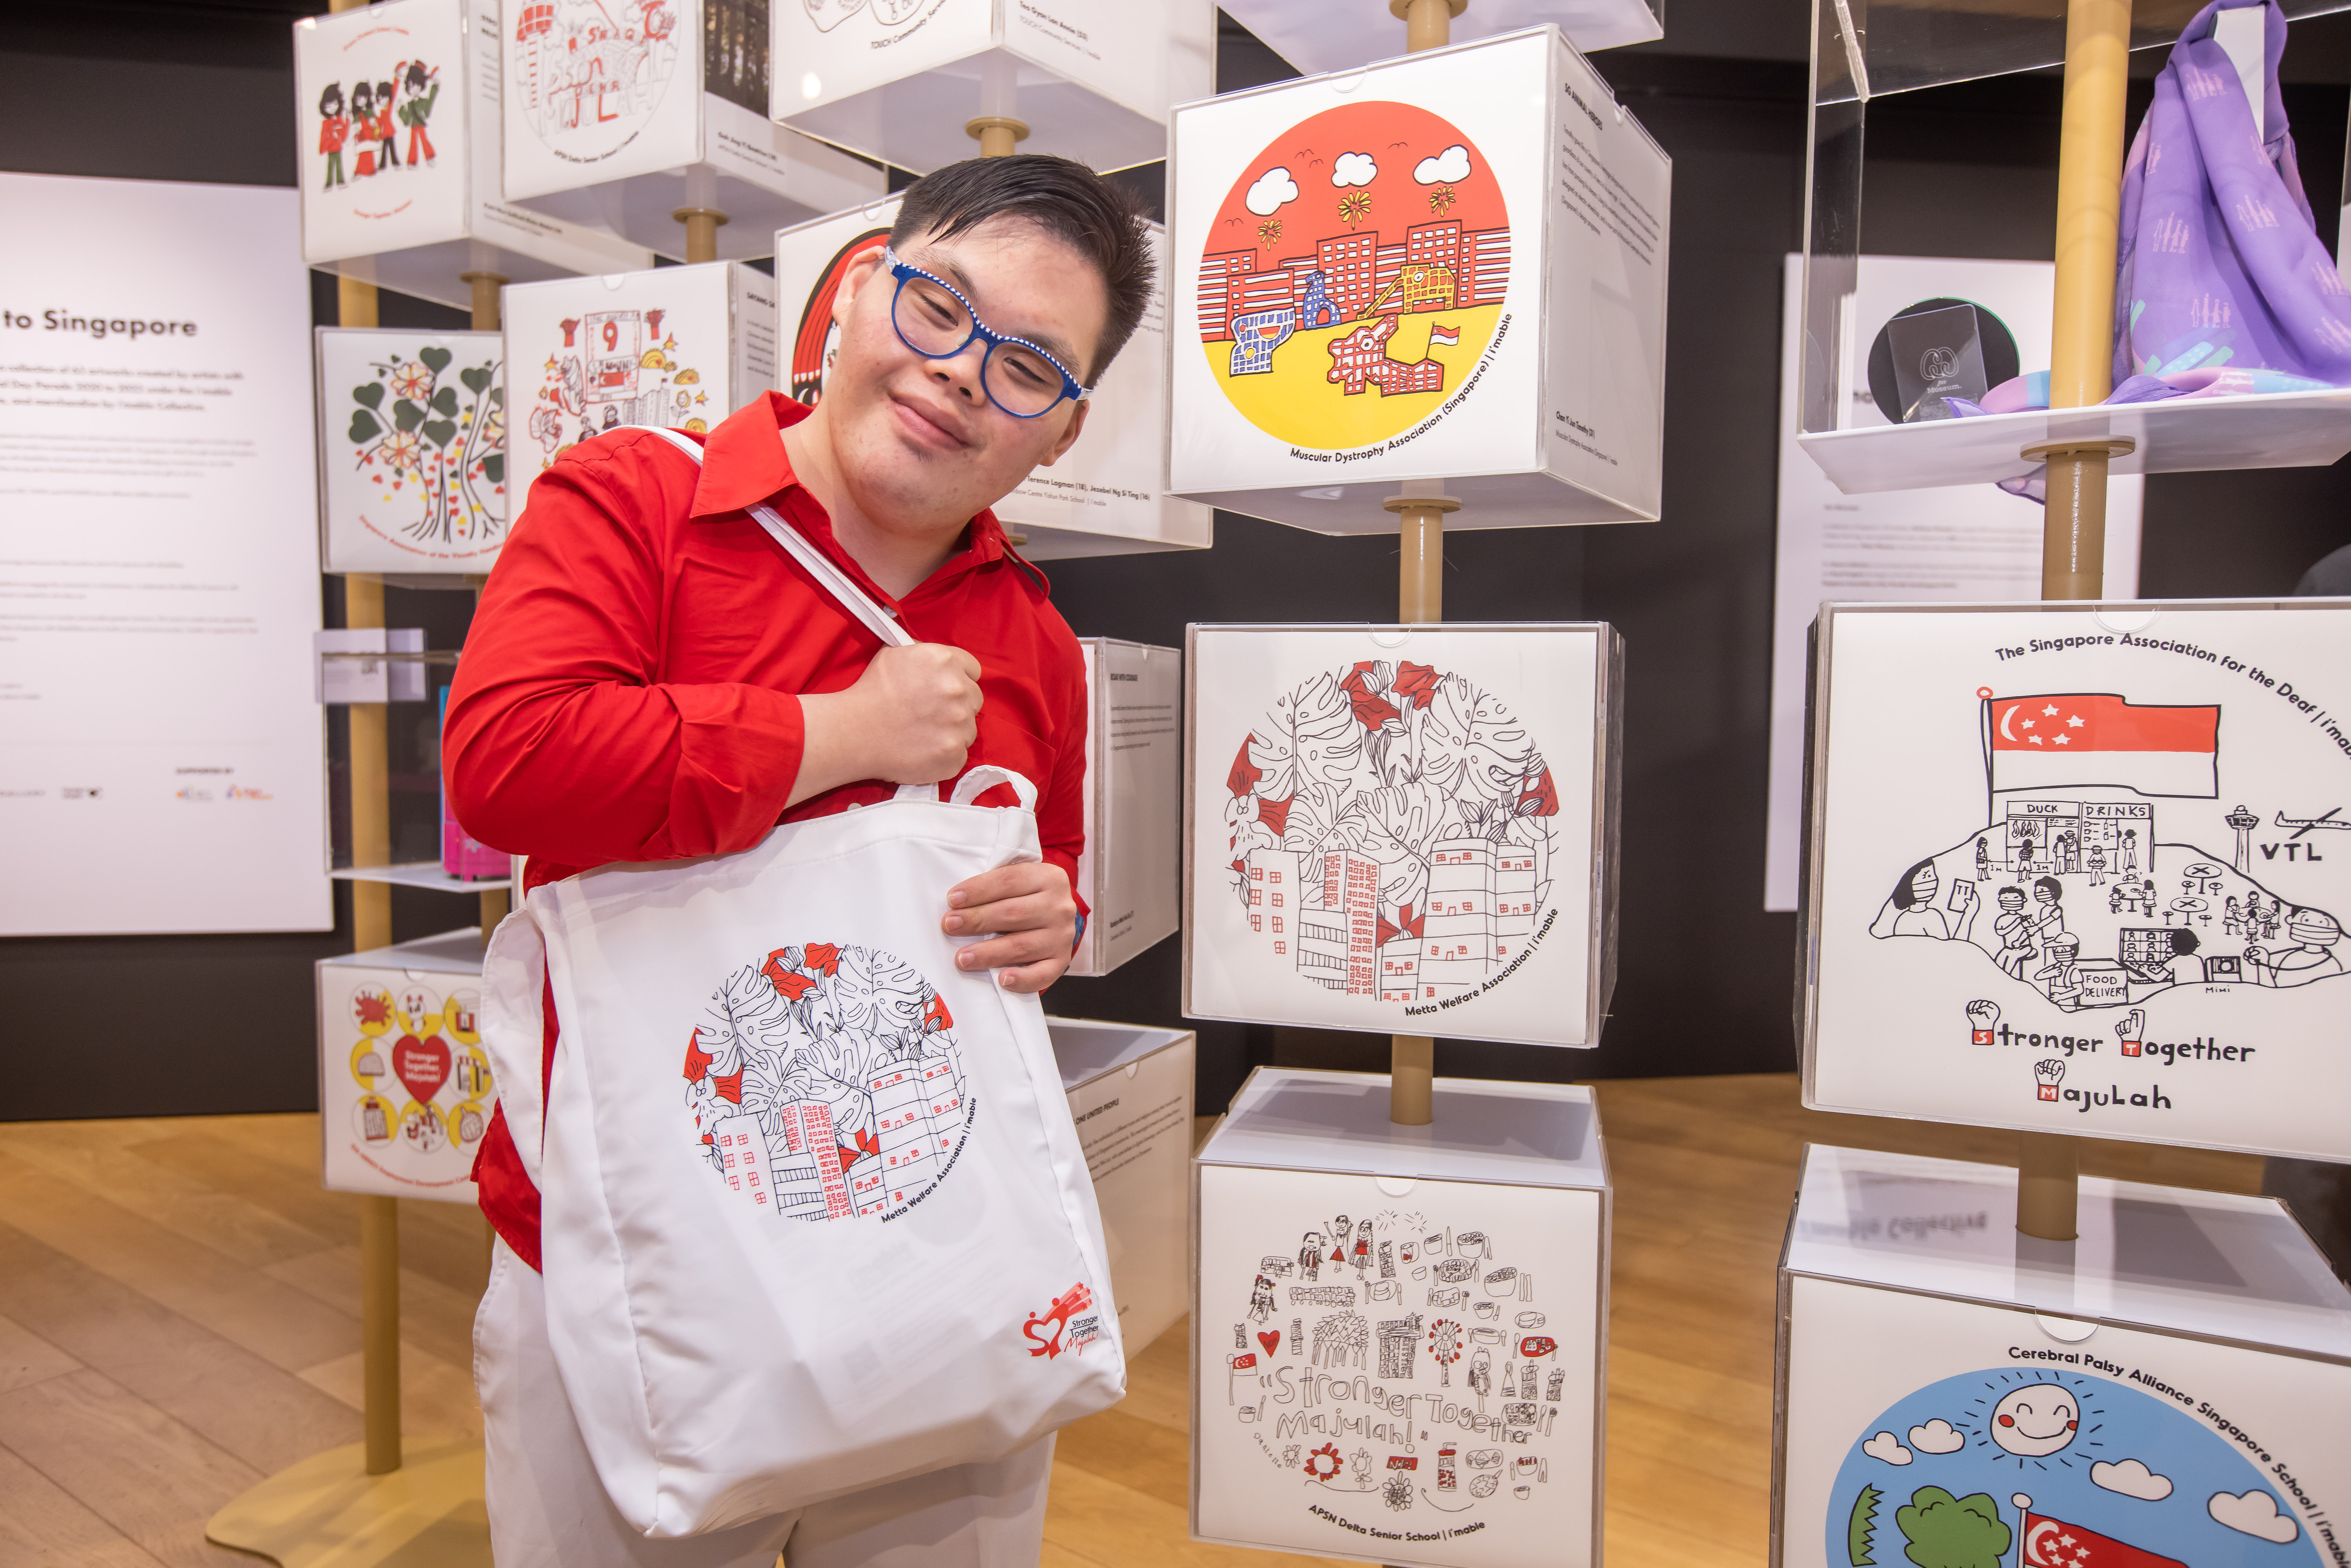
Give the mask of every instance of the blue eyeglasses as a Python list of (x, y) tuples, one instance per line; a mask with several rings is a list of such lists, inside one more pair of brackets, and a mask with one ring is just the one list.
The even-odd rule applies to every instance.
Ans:
[(975, 339), (989, 345), (982, 365), (981, 384), (990, 402), (1013, 418), (1032, 419), (1044, 415), (1065, 400), (1087, 401), (1091, 394), (1052, 355), (1031, 342), (998, 334), (982, 323), (965, 295), (943, 279), (904, 262), (885, 246), (881, 257), (896, 281), (891, 312), (893, 328), (908, 348), (922, 357), (944, 360), (960, 355)]

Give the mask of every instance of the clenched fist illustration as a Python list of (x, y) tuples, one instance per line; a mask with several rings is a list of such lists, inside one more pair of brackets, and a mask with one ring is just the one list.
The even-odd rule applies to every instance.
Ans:
[(1999, 1005), (1988, 999), (1977, 999), (1968, 1004), (1965, 1010), (1970, 1022), (1971, 1044), (1986, 1046), (1993, 1044), (1993, 1032), (2001, 1015)]
[(2066, 1063), (2062, 1058), (2043, 1059), (2035, 1064), (2034, 1071), (2037, 1082), (2037, 1094), (2040, 1101), (2053, 1102), (2059, 1099), (2059, 1086), (2066, 1070)]

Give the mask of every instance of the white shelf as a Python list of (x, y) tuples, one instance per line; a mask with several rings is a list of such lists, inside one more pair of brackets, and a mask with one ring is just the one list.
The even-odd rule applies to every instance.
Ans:
[(394, 883), (455, 893), (478, 893), (506, 891), (511, 887), (511, 879), (466, 880), (448, 875), (438, 861), (383, 866), (332, 869), (329, 874), (335, 880)]
[[(1349, 69), (1404, 53), (1405, 27), (1385, 0), (1229, 0), (1222, 7), (1291, 66), (1308, 76)], [(1555, 24), (1581, 53), (1586, 53), (1662, 38), (1664, 24), (1645, 0), (1479, 0), (1451, 20), (1449, 41), (1458, 44), (1543, 24)]]
[(2022, 413), (1798, 434), (1798, 443), (1845, 495), (1993, 482), (2027, 475), (2039, 464), (2022, 455), (2023, 448), (2053, 442), (2121, 437), (2135, 442), (2135, 451), (2113, 460), (2110, 473), (2139, 474), (2330, 465), (2351, 451), (2351, 388)]

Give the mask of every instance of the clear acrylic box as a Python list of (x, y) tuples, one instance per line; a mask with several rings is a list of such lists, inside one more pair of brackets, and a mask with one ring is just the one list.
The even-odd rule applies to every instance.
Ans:
[[(457, 653), (423, 650), (420, 631), (365, 629), (319, 633), (317, 693), (326, 710), (328, 804), (327, 874), (338, 880), (393, 883), (454, 893), (496, 892), (512, 886), (514, 861), (465, 840), (446, 816), (442, 779), (441, 728), (447, 691), (455, 678)], [(388, 832), (381, 842), (354, 831), (352, 726), (353, 704), (381, 706), (384, 751), (381, 758)]]
[(1810, 1145), (1780, 1268), (1772, 1554), (1773, 1568), (1848, 1568), (1848, 1564), (2015, 1563), (2021, 1568), (2155, 1568), (2179, 1563), (2313, 1568), (2344, 1559), (2339, 1513), (2351, 1491), (2351, 1293), (2277, 1200), (2083, 1178), (2077, 1241), (2042, 1241), (2016, 1232), (2016, 1174), (2006, 1167)]
[(1385, 1075), (1257, 1068), (1194, 1160), (1192, 1536), (1202, 1541), (1425, 1568), (1578, 1568), (1599, 1562), (1611, 1186), (1594, 1105), (1586, 1087), (1436, 1079), (1432, 1125), (1392, 1124)]
[(1092, 912), (1068, 974), (1101, 977), (1176, 933), (1180, 925), (1182, 789), (1181, 708), (1182, 655), (1176, 650), (1109, 638), (1079, 639), (1088, 680), (1087, 779), (1083, 821), (1086, 845), (1078, 864), (1078, 890)]
[[(1224, 0), (1221, 7), (1288, 63), (1307, 75), (1341, 71), (1403, 53), (1405, 28), (1387, 0)], [(1664, 0), (1477, 0), (1450, 19), (1449, 42), (1459, 43), (1546, 24), (1557, 26), (1577, 49), (1585, 54), (1664, 37)]]
[(1194, 1031), (1048, 1016), (1046, 1021), (1101, 1214), (1123, 1343), (1129, 1357), (1140, 1353), (1189, 1311), (1188, 1173), (1192, 1138), (1196, 1040)]
[(496, 1105), (497, 1084), (480, 1040), (482, 932), (471, 926), (392, 946), (322, 958), (315, 966), (319, 1039), (319, 1095), (324, 1186), (335, 1190), (473, 1204), (476, 1198), (470, 1168)]
[[(1872, 98), (2063, 64), (2065, 44), (2066, 0), (2021, 0), (1991, 6), (1966, 0), (1815, 0), (1804, 240), (1803, 350), (1800, 373), (1799, 444), (1846, 494), (1997, 481), (2029, 475), (2042, 461), (2022, 455), (2025, 447), (2060, 441), (2117, 439), (2133, 444), (2109, 465), (2115, 474), (2329, 465), (2351, 449), (2351, 389), (2162, 402), (2103, 408), (2045, 410), (1902, 424), (1880, 423), (1865, 412), (1868, 353), (1886, 321), (1859, 308), (1856, 298), (1866, 110)], [(2201, 7), (2197, 0), (2140, 0), (2131, 10), (2133, 48), (2167, 47)], [(2343, 10), (2345, 0), (2281, 0), (2288, 19)]]

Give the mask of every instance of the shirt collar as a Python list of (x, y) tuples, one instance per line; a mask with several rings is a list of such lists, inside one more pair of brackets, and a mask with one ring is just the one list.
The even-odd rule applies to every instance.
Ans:
[[(852, 573), (862, 587), (880, 592), (833, 537), (829, 515), (795, 476), (781, 432), (810, 415), (812, 408), (772, 390), (722, 422), (705, 439), (703, 468), (689, 514), (697, 522), (737, 515), (763, 501), (774, 502), (778, 511)], [(970, 570), (1009, 557), (1043, 588), (1042, 573), (1011, 551), (992, 509), (983, 509), (970, 520), (962, 544), (921, 587), (928, 588)]]

